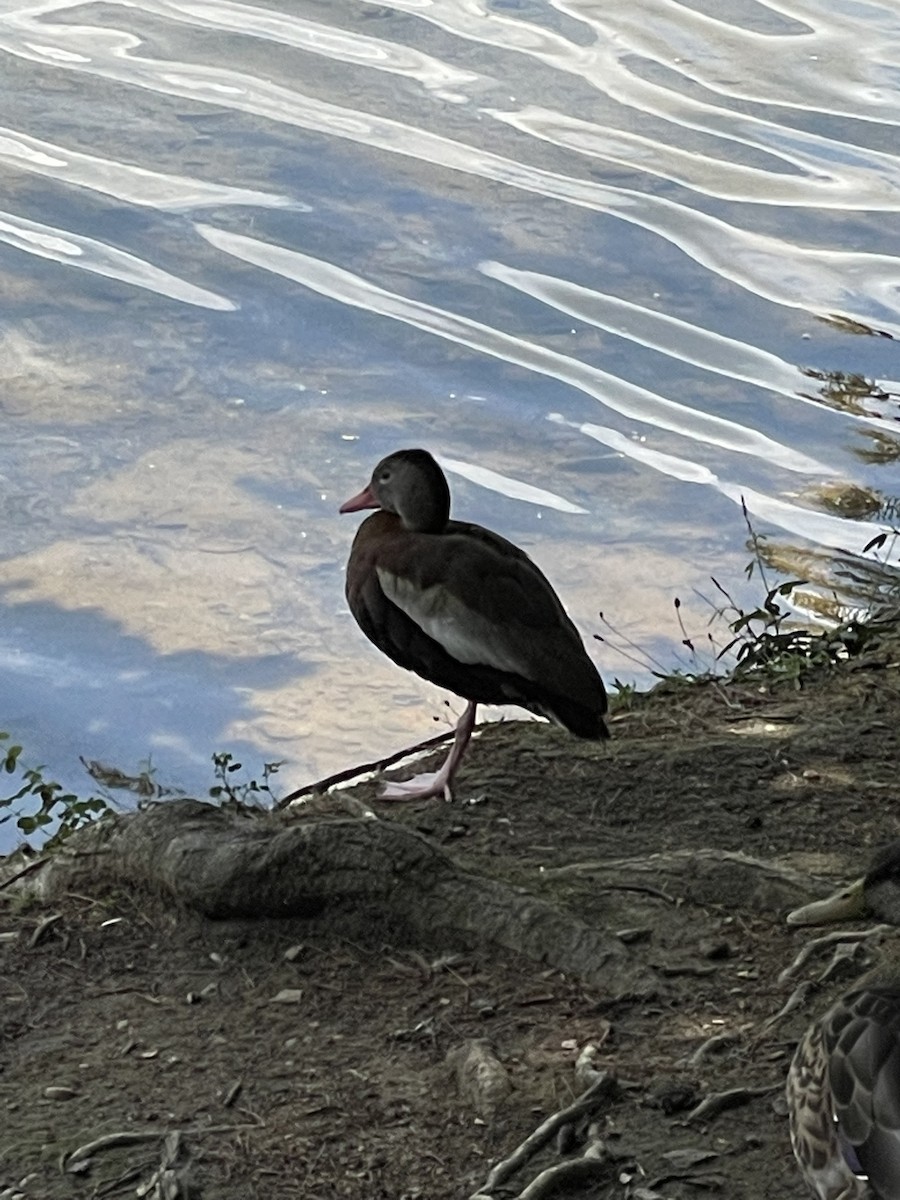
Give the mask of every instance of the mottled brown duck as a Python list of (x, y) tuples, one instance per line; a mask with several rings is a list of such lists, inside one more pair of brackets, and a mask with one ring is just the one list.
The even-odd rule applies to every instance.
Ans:
[[(859, 987), (845, 995), (809, 1028), (799, 1044), (788, 1075), (787, 1094), (794, 1153), (810, 1189), (819, 1200), (900, 1200), (900, 989), (896, 947)], [(873, 917), (889, 924), (900, 924), (900, 841), (878, 854), (865, 876), (826, 899), (793, 911), (787, 919), (792, 925), (816, 925), (849, 918)]]

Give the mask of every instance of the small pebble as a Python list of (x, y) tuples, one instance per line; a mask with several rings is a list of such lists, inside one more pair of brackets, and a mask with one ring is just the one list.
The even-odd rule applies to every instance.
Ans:
[(652, 935), (652, 929), (645, 927), (636, 927), (621, 930), (617, 932), (615, 936), (625, 944), (632, 944), (650, 939)]
[(704, 939), (700, 941), (698, 948), (701, 954), (706, 958), (713, 961), (719, 961), (732, 957), (733, 949), (728, 941), (720, 940)]
[(274, 996), (271, 1001), (272, 1003), (297, 1004), (301, 1002), (303, 997), (303, 989), (288, 989), (283, 989)]

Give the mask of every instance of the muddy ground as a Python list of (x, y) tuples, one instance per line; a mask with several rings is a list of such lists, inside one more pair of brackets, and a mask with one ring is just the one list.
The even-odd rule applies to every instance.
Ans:
[[(544, 725), (517, 722), (486, 728), (471, 750), (455, 803), (379, 804), (371, 784), (356, 790), (380, 815), (413, 824), (474, 870), (509, 880), (616, 932), (660, 980), (656, 996), (625, 1000), (494, 948), (417, 945), (372, 919), (328, 915), (306, 921), (212, 922), (135, 892), (69, 895), (49, 909), (0, 890), (0, 1196), (39, 1198), (164, 1195), (152, 1182), (166, 1154), (164, 1135), (182, 1131), (168, 1149), (184, 1195), (229, 1199), (463, 1200), (482, 1186), (490, 1167), (578, 1093), (573, 1064), (586, 1043), (599, 1047), (593, 1065), (614, 1074), (619, 1088), (602, 1106), (599, 1129), (611, 1158), (602, 1177), (580, 1192), (571, 1183), (558, 1195), (677, 1200), (705, 1197), (799, 1199), (806, 1194), (791, 1155), (781, 1089), (792, 1049), (805, 1023), (853, 979), (877, 947), (815, 986), (794, 1012), (767, 1026), (801, 980), (818, 980), (831, 956), (815, 957), (787, 982), (778, 978), (812, 934), (785, 926), (785, 905), (724, 872), (715, 883), (636, 873), (635, 888), (601, 886), (590, 873), (553, 874), (566, 865), (691, 848), (733, 849), (819, 875), (812, 891), (859, 873), (873, 849), (900, 834), (896, 805), (900, 714), (900, 651), (887, 645), (804, 683), (695, 686), (657, 692), (616, 716), (610, 745), (582, 744)], [(511, 1084), (492, 1116), (479, 1116), (444, 1060), (469, 1039), (486, 1039)], [(492, 1195), (516, 1197), (541, 1168), (562, 1160), (552, 1145)], [(719, 1115), (690, 1119), (704, 1097), (734, 1088), (759, 1089)], [(106, 1134), (140, 1134), (130, 1143), (107, 1142), (64, 1170), (64, 1156)]]

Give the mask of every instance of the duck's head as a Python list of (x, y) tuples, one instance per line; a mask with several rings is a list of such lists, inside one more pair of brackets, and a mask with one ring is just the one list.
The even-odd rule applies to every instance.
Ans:
[(791, 912), (787, 918), (788, 925), (820, 925), (851, 919), (875, 918), (886, 923), (900, 926), (900, 841), (894, 841), (875, 856), (866, 874), (826, 899), (813, 902)]
[(398, 515), (404, 528), (411, 531), (437, 533), (444, 529), (450, 517), (450, 491), (442, 470), (431, 454), (422, 449), (408, 449), (394, 452), (381, 460), (375, 468), (367, 488), (340, 506), (341, 514), (373, 508)]

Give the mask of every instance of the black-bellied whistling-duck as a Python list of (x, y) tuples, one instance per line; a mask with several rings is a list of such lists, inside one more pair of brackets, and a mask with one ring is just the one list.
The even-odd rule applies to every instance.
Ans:
[(450, 800), (452, 783), (473, 729), (477, 703), (516, 704), (549, 718), (579, 737), (597, 739), (609, 736), (602, 717), (608, 707), (604, 686), (575, 628), (546, 577), (524, 552), (496, 533), (477, 525), (450, 519), (450, 493), (446, 478), (434, 458), (422, 448), (391, 453), (376, 466), (367, 488), (340, 507), (340, 513), (380, 509), (361, 524), (354, 540), (347, 568), (346, 593), (351, 612), (367, 637), (397, 664), (469, 701), (458, 723), (452, 749), (439, 772), (384, 787), (384, 798), (413, 799), (442, 795)]

